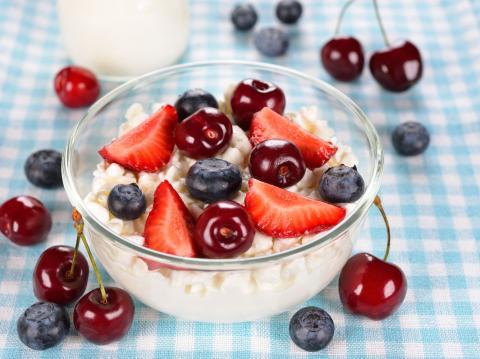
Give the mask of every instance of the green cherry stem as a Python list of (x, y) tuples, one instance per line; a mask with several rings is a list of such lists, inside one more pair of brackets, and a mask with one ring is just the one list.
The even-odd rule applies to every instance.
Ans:
[(338, 18), (337, 21), (334, 34), (336, 36), (339, 34), (342, 21), (347, 9), (357, 0), (348, 0), (343, 6), (340, 13)]
[(66, 274), (66, 278), (68, 279), (72, 279), (74, 275), (74, 271), (77, 257), (78, 249), (79, 251), (80, 236), (77, 234), (75, 247), (73, 255), (72, 262), (71, 266), (69, 270)]
[(377, 0), (372, 0), (374, 7), (377, 20), (379, 26), (381, 31), (384, 42), (386, 46), (386, 47), (390, 47), (390, 43), (381, 17)]
[(95, 260), (89, 246), (87, 241), (83, 232), (84, 226), (83, 218), (79, 212), (74, 208), (72, 212), (72, 218), (74, 222), (74, 227), (77, 232), (77, 239), (80, 238), (83, 243), (86, 250), (94, 271), (99, 287), (101, 295), (101, 303), (106, 304), (108, 303), (106, 291), (99, 271)]
[(383, 218), (384, 222), (386, 226), (387, 236), (387, 245), (383, 260), (387, 261), (390, 249), (391, 239), (391, 234), (389, 222), (386, 214), (381, 201), (380, 197), (377, 195), (374, 200), (374, 203), (380, 212)]

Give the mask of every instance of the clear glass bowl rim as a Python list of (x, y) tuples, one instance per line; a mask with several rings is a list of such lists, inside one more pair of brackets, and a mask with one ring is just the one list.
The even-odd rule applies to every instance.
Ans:
[[(349, 230), (358, 220), (362, 219), (370, 207), (379, 190), (383, 171), (383, 151), (380, 139), (375, 127), (356, 103), (340, 91), (329, 84), (304, 73), (285, 67), (266, 63), (234, 60), (223, 60), (221, 61), (205, 61), (182, 64), (159, 69), (135, 78), (115, 88), (94, 103), (72, 129), (65, 148), (62, 160), (62, 171), (63, 183), (68, 197), (71, 203), (81, 214), (86, 224), (92, 227), (94, 231), (116, 244), (130, 249), (142, 256), (169, 266), (177, 267), (187, 270), (206, 270), (211, 271), (244, 270), (261, 265), (272, 264), (278, 261), (299, 256), (307, 253), (334, 240)], [(264, 70), (281, 75), (285, 75), (309, 82), (312, 86), (326, 93), (334, 98), (358, 118), (363, 126), (363, 130), (370, 145), (370, 154), (374, 159), (372, 175), (370, 181), (366, 184), (364, 193), (344, 220), (337, 226), (328, 231), (319, 233), (316, 238), (305, 244), (288, 250), (269, 255), (249, 258), (223, 259), (189, 258), (166, 254), (133, 243), (114, 232), (101, 222), (97, 220), (85, 204), (75, 185), (74, 176), (72, 169), (75, 145), (82, 130), (95, 115), (106, 105), (119, 96), (145, 81), (149, 81), (154, 78), (188, 71), (192, 69), (213, 66), (243, 66), (258, 70)]]

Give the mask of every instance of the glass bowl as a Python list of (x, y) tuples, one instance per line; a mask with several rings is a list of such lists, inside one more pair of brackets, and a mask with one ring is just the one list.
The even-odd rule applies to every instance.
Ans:
[[(212, 322), (235, 322), (255, 320), (286, 311), (300, 304), (320, 292), (338, 273), (351, 254), (354, 240), (379, 189), (383, 163), (383, 154), (378, 135), (373, 125), (355, 103), (342, 93), (326, 83), (291, 69), (262, 63), (234, 61), (213, 61), (174, 66), (156, 71), (132, 80), (113, 90), (96, 102), (74, 128), (68, 141), (63, 158), (62, 171), (65, 189), (72, 204), (83, 215), (87, 235), (99, 260), (117, 283), (148, 306), (165, 313), (185, 319)], [(93, 172), (102, 159), (96, 151), (114, 138), (129, 106), (137, 101), (149, 109), (155, 102), (173, 103), (178, 95), (189, 88), (203, 88), (220, 98), (228, 85), (249, 77), (270, 81), (283, 88), (287, 101), (287, 111), (297, 111), (303, 106), (316, 105), (321, 119), (333, 128), (339, 141), (350, 146), (358, 162), (358, 169), (364, 178), (366, 186), (364, 195), (348, 209), (345, 219), (331, 230), (320, 233), (307, 243), (284, 251), (265, 256), (222, 260), (178, 257), (151, 250), (121, 236), (103, 222), (84, 200), (92, 186)], [(149, 271), (145, 260), (157, 263), (160, 269)]]

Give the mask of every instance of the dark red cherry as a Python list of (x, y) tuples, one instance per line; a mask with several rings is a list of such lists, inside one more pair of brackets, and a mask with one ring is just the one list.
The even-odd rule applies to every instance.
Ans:
[(337, 36), (324, 44), (321, 50), (321, 61), (326, 71), (334, 78), (340, 81), (352, 81), (358, 78), (362, 73), (364, 65), (364, 53), (361, 43), (356, 38), (349, 36)]
[(56, 75), (54, 81), (54, 88), (57, 95), (61, 102), (67, 107), (76, 108), (88, 106), (94, 103), (100, 92), (100, 86), (95, 74), (87, 69), (77, 66), (68, 66), (59, 71)]
[(254, 147), (250, 155), (249, 166), (250, 172), (253, 177), (261, 181), (269, 183), (282, 188), (292, 186), (302, 179), (306, 170), (306, 166), (302, 156), (296, 145), (286, 140), (274, 139), (261, 142)]
[(194, 238), (198, 248), (203, 255), (208, 258), (230, 258), (235, 257), (245, 252), (251, 247), (255, 233), (254, 225), (244, 207), (237, 203), (229, 200), (223, 200), (212, 204), (207, 207), (198, 218), (195, 228)]
[(238, 125), (245, 130), (248, 130), (250, 126), (253, 114), (259, 111), (264, 107), (268, 107), (279, 114), (283, 114), (286, 103), (285, 96), (282, 90), (278, 87), (275, 84), (254, 79), (246, 79), (238, 84), (233, 93), (231, 100), (231, 106), (234, 118)]
[(393, 46), (376, 52), (371, 57), (369, 63), (370, 71), (377, 82), (385, 89), (394, 92), (401, 92), (407, 90), (418, 82), (422, 78), (423, 67), (421, 55), (417, 47), (412, 43), (408, 41), (404, 41)]
[(110, 343), (121, 339), (128, 331), (132, 323), (135, 309), (133, 301), (131, 297), (125, 290), (114, 287), (106, 287), (107, 300), (106, 304), (102, 303), (101, 295), (99, 288), (93, 290), (84, 295), (75, 306), (73, 316), (74, 326), (83, 337), (92, 342), (101, 345)]
[(34, 197), (21, 195), (23, 196), (14, 197), (3, 203), (0, 207), (0, 231), (9, 239), (18, 245), (25, 246), (32, 245), (44, 241), (47, 237), (51, 229), (52, 221), (50, 214), (41, 202)]
[(403, 302), (407, 291), (407, 280), (402, 270), (397, 266), (387, 262), (367, 253), (360, 253), (351, 257), (347, 262), (340, 273), (339, 282), (339, 291), (341, 302), (346, 309), (355, 314), (360, 314), (375, 320), (384, 319), (394, 312)]
[(51, 247), (44, 251), (39, 258), (35, 267), (33, 275), (33, 290), (36, 297), (42, 301), (53, 302), (60, 305), (67, 305), (72, 303), (79, 299), (84, 292), (87, 285), (89, 270), (88, 264), (85, 258), (81, 252), (77, 252), (76, 260), (73, 273), (70, 273), (74, 251), (74, 247), (60, 245)]
[(211, 107), (207, 107), (198, 110), (177, 125), (175, 136), (176, 144), (181, 151), (185, 152), (188, 156), (196, 159), (212, 157), (226, 146), (229, 142), (232, 136), (232, 125), (228, 117), (217, 109)]

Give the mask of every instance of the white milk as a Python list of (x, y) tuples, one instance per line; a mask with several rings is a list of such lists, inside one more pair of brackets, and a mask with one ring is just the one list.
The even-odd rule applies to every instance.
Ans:
[(67, 53), (75, 64), (86, 67), (99, 75), (124, 77), (139, 75), (176, 62), (185, 50), (188, 41), (189, 27), (188, 0), (57, 0), (57, 7), (62, 38)]

